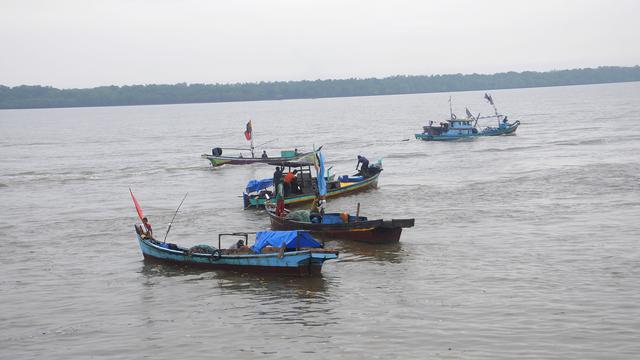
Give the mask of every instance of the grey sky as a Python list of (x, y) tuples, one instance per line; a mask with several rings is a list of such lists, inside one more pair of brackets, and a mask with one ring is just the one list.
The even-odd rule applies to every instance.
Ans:
[(640, 1), (628, 0), (591, 1), (547, 0), (525, 1), (490, 0), (426, 1), (354, 1), (342, 0), (224, 1), (204, 0), (168, 1), (164, 0), (60, 1), (0, 0), (0, 84), (11, 86), (23, 84), (50, 85), (63, 88), (108, 85), (163, 83), (217, 83), (388, 76), (397, 74), (422, 75), (441, 73), (489, 73), (505, 71), (544, 70), (607, 65), (635, 65), (640, 63), (640, 20)]

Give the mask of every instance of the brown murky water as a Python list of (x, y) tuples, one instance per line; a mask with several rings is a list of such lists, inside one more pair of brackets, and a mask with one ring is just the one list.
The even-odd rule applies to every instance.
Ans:
[[(640, 221), (640, 83), (493, 91), (500, 110), (523, 123), (516, 136), (449, 143), (425, 143), (412, 137), (429, 119), (438, 121), (448, 115), (448, 94), (439, 94), (191, 105), (0, 111), (0, 273), (0, 359), (138, 358), (261, 358), (352, 359), (359, 358), (625, 359), (640, 357)], [(404, 231), (400, 244), (380, 247), (333, 241), (329, 244), (341, 250), (340, 260), (326, 263), (321, 277), (304, 279), (179, 269), (144, 263), (134, 237), (135, 213), (127, 189), (131, 186), (157, 231), (162, 233), (184, 193), (190, 192), (168, 238), (184, 245), (215, 241), (217, 232), (262, 230), (268, 226), (268, 217), (260, 211), (242, 211), (241, 192), (248, 179), (270, 177), (273, 169), (261, 166), (211, 168), (199, 155), (214, 146), (243, 145), (244, 122), (251, 117), (258, 143), (278, 138), (270, 146), (308, 148), (321, 145), (336, 174), (351, 173), (358, 153), (384, 160), (379, 189), (329, 202), (329, 209), (354, 211), (358, 201), (365, 216), (416, 217), (416, 227)], [(491, 113), (480, 92), (453, 93), (454, 109), (462, 115), (466, 104), (475, 112)]]

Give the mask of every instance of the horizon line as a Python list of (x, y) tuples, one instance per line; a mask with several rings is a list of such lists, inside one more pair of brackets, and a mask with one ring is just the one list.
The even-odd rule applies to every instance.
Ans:
[(519, 71), (506, 71), (491, 73), (448, 73), (432, 74), (428, 75), (424, 74), (418, 75), (399, 74), (382, 77), (362, 77), (313, 79), (285, 80), (263, 81), (234, 82), (220, 83), (188, 82), (166, 83), (145, 83), (117, 85), (113, 84), (109, 85), (101, 85), (90, 87), (56, 87), (52, 85), (36, 85), (24, 84), (12, 86), (0, 84), (0, 87), (5, 87), (10, 89), (22, 87), (40, 87), (51, 88), (61, 90), (84, 90), (108, 87), (109, 88), (114, 87), (121, 88), (125, 87), (148, 86), (167, 86), (184, 85), (188, 86), (195, 85), (202, 85), (227, 86), (240, 85), (286, 83), (326, 81), (363, 80), (382, 80), (403, 77), (424, 77), (447, 76), (456, 76), (460, 75), (465, 76), (475, 75), (482, 76), (493, 76), (501, 74), (545, 73), (578, 70), (610, 68), (635, 68), (640, 67), (640, 64), (630, 66), (608, 65), (602, 65), (595, 67), (581, 67), (573, 68), (553, 69), (542, 71), (527, 70)]

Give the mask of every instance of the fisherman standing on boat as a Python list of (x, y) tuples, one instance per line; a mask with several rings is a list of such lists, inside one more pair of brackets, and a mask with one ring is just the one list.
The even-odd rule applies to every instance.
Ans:
[(506, 115), (500, 124), (499, 128), (504, 128), (508, 127), (508, 118)]
[(287, 173), (284, 177), (284, 196), (287, 196), (297, 189), (294, 189), (294, 185), (296, 178), (297, 170), (293, 170), (291, 173), (291, 171)]
[(278, 194), (282, 194), (282, 185), (281, 187), (282, 178), (283, 172), (282, 174), (282, 169), (278, 166), (275, 171), (273, 177), (273, 184), (276, 197)]
[(356, 170), (358, 170), (358, 167), (361, 163), (361, 166), (359, 170), (362, 176), (366, 177), (368, 175), (369, 161), (367, 158), (361, 155), (357, 155), (358, 162), (356, 166)]

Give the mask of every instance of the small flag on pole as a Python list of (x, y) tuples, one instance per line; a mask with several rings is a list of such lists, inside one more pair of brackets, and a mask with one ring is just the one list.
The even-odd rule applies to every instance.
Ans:
[(244, 133), (245, 137), (247, 141), (250, 141), (252, 136), (252, 122), (250, 119), (249, 121), (246, 125), (246, 129)]
[(473, 115), (472, 114), (468, 108), (466, 108), (466, 114), (468, 118), (473, 119), (474, 119)]
[(484, 98), (492, 105), (494, 105), (493, 99), (492, 99), (491, 95), (490, 95), (487, 93), (485, 93)]

